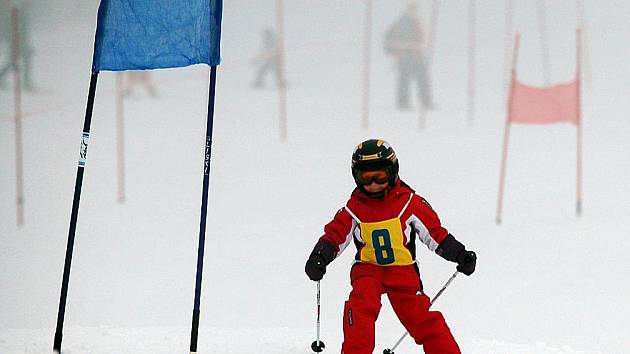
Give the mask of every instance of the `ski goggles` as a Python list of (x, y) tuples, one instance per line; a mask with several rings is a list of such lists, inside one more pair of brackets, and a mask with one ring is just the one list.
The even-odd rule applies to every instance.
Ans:
[(383, 184), (389, 182), (391, 175), (389, 169), (378, 169), (380, 170), (362, 171), (357, 171), (357, 179), (360, 184), (364, 185), (368, 185), (374, 182), (379, 184)]

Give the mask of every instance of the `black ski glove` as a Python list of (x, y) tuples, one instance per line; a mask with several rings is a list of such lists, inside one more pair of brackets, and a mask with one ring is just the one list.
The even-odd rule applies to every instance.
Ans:
[(464, 250), (459, 254), (457, 261), (458, 265), (457, 267), (457, 271), (461, 272), (468, 276), (470, 276), (475, 270), (477, 257), (475, 253), (476, 252)]
[(319, 240), (310, 255), (305, 265), (305, 271), (309, 278), (314, 281), (318, 281), (322, 279), (326, 271), (326, 267), (335, 257), (337, 247), (328, 241), (324, 240)]
[(466, 251), (464, 245), (455, 239), (453, 235), (449, 234), (436, 249), (436, 253), (447, 260), (458, 264), (457, 271), (461, 272), (469, 276), (475, 271), (476, 263), (476, 254), (472, 251)]

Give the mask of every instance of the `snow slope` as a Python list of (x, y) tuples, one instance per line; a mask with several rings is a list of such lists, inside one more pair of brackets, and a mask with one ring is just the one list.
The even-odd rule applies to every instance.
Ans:
[[(360, 129), (362, 2), (286, 1), (289, 141), (279, 141), (276, 90), (249, 90), (254, 71), (249, 62), (259, 48), (260, 28), (274, 24), (274, 1), (233, 1), (225, 2), (222, 63), (219, 67), (199, 347), (199, 353), (307, 353), (315, 335), (315, 285), (303, 274), (303, 264), (323, 226), (345, 202), (354, 184), (348, 170), (353, 146), (366, 138), (381, 137), (393, 143), (401, 162), (401, 176), (432, 203), (447, 228), (479, 256), (478, 270), (472, 277), (458, 277), (436, 305), (444, 314), (465, 354), (626, 353), (630, 343), (628, 318), (630, 203), (630, 153), (628, 110), (625, 105), (630, 89), (628, 3), (623, 1), (586, 1), (588, 73), (584, 90), (584, 215), (575, 217), (575, 128), (565, 125), (539, 127), (515, 126), (511, 131), (503, 225), (494, 224), (504, 122), (503, 1), (478, 2), (478, 44), (475, 122), (466, 123), (467, 6), (464, 1), (442, 3), (433, 72), (437, 110), (429, 114), (426, 129), (419, 130), (417, 113), (398, 113), (393, 106), (394, 67), (381, 50), (380, 35), (399, 12), (398, 3), (375, 2), (371, 117), (369, 129)], [(116, 130), (112, 72), (100, 75), (76, 238), (63, 342), (66, 353), (187, 353), (196, 263), (208, 76), (205, 66), (154, 72), (160, 94), (155, 100), (140, 94), (126, 102), (127, 200), (123, 205), (116, 201)], [(15, 227), (15, 173), (11, 91), (0, 91), (0, 326), (0, 353), (47, 353), (52, 347), (90, 65), (97, 3), (49, 14), (54, 17), (36, 26), (36, 71), (39, 90), (24, 96), (26, 225)], [(340, 351), (342, 307), (350, 288), (348, 278), (351, 250), (331, 265), (322, 284), (322, 337), (329, 353)], [(548, 1), (548, 25), (553, 81), (570, 81), (575, 68), (573, 1)], [(540, 53), (534, 5), (516, 1), (516, 24), (523, 33), (518, 75), (527, 83), (542, 84)], [(422, 248), (418, 252), (427, 293), (434, 294), (454, 271), (454, 266)], [(404, 331), (385, 300), (377, 326), (377, 351), (390, 347)], [(396, 353), (419, 352), (411, 340), (405, 340)]]

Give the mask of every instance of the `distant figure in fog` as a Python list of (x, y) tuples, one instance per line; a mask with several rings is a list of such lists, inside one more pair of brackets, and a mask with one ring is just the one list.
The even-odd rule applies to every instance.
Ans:
[(281, 87), (285, 84), (281, 82), (280, 73), (280, 50), (277, 41), (276, 36), (271, 28), (265, 28), (262, 32), (262, 47), (260, 52), (254, 57), (253, 62), (257, 67), (257, 70), (254, 82), (252, 84), (252, 88), (260, 88), (264, 87), (265, 77), (270, 73), (275, 79), (277, 87)]
[(125, 71), (123, 74), (123, 95), (128, 96), (132, 95), (135, 89), (139, 86), (143, 86), (151, 97), (155, 97), (157, 95), (157, 91), (154, 84), (150, 70), (135, 70), (133, 71)]
[[(34, 53), (30, 35), (30, 23), (27, 15), (29, 9), (27, 1), (23, 0), (16, 0), (10, 1), (4, 0), (0, 0), (0, 48), (6, 49), (0, 56), (5, 61), (0, 66), (0, 88), (6, 87), (6, 79), (8, 75), (19, 67), (22, 75), (22, 85), (25, 90), (32, 90), (34, 87), (32, 77), (32, 58)], [(12, 20), (12, 8), (17, 9), (17, 14), (18, 26), (17, 30), (18, 42), (18, 48), (15, 47), (14, 34)], [(13, 54), (16, 49), (20, 50), (16, 61)]]
[(433, 104), (429, 78), (425, 62), (425, 57), (423, 49), (424, 43), (422, 29), (417, 13), (418, 7), (413, 1), (407, 5), (402, 15), (394, 24), (390, 26), (386, 33), (384, 46), (386, 53), (394, 57), (396, 61), (398, 74), (397, 87), (397, 107), (401, 110), (407, 110), (411, 108), (409, 87), (412, 81), (416, 82), (419, 91), (420, 101), (425, 109), (433, 109)]

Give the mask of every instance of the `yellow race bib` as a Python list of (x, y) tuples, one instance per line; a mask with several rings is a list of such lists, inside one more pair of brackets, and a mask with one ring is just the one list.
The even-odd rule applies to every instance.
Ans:
[(404, 236), (402, 230), (400, 218), (398, 217), (383, 221), (370, 223), (360, 222), (360, 228), (362, 237), (365, 244), (361, 250), (360, 261), (381, 266), (406, 265), (413, 264), (411, 252), (404, 246)]

